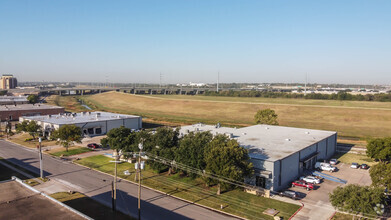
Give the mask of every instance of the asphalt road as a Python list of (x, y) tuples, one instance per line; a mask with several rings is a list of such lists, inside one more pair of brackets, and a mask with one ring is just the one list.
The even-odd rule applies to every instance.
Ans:
[[(43, 156), (45, 176), (63, 184), (76, 191), (78, 191), (106, 205), (111, 206), (111, 185), (112, 177), (108, 175), (55, 158), (45, 155)], [(191, 204), (151, 190), (144, 188), (142, 190), (141, 215), (142, 219), (151, 219), (206, 219), (210, 220), (217, 219), (233, 219), (233, 217), (224, 215), (196, 205)], [(39, 173), (39, 167), (38, 154), (35, 149), (29, 149), (0, 139), (0, 157), (6, 159), (35, 173)], [(136, 218), (138, 212), (137, 205), (137, 197), (138, 189), (136, 185), (124, 181), (118, 182), (117, 201), (117, 209), (118, 209)]]

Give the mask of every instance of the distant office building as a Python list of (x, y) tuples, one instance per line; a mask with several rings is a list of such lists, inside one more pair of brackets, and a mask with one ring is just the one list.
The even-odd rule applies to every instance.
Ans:
[(29, 121), (34, 120), (38, 122), (42, 127), (46, 135), (50, 135), (52, 131), (57, 129), (64, 125), (75, 125), (81, 128), (82, 131), (85, 136), (92, 136), (103, 135), (110, 131), (111, 129), (116, 128), (123, 126), (127, 128), (138, 130), (142, 128), (142, 118), (139, 116), (120, 114), (113, 113), (107, 112), (82, 112), (80, 113), (70, 113), (53, 115), (43, 116), (22, 117), (18, 120), (21, 122), (25, 120)]
[(13, 89), (17, 87), (17, 79), (10, 74), (3, 74), (0, 80), (0, 89)]
[(62, 113), (65, 111), (63, 107), (53, 106), (41, 104), (23, 104), (17, 105), (11, 104), (13, 105), (0, 105), (0, 120), (3, 121), (15, 121), (19, 120), (19, 117), (24, 116), (31, 116), (42, 115), (57, 114)]

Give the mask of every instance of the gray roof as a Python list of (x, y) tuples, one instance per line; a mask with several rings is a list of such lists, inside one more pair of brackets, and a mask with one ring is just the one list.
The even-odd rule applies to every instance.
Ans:
[(7, 111), (24, 110), (28, 110), (45, 109), (59, 109), (59, 108), (63, 109), (63, 107), (47, 105), (43, 104), (19, 104), (15, 105), (1, 105), (0, 107), (0, 111)]
[(0, 96), (0, 101), (10, 101), (8, 102), (17, 101), (28, 101), (27, 98), (27, 96)]
[(241, 128), (235, 128), (223, 127), (217, 128), (215, 126), (200, 124), (194, 124), (196, 125), (182, 126), (180, 132), (183, 134), (193, 131), (210, 131), (213, 135), (218, 134), (225, 134), (237, 140), (241, 146), (249, 150), (249, 157), (263, 160), (274, 161), (279, 160), (284, 158), (305, 148), (336, 134), (336, 132), (319, 130), (306, 129), (289, 127), (265, 125), (257, 125)]
[(83, 112), (81, 113), (69, 113), (59, 114), (47, 116), (34, 116), (22, 117), (23, 119), (34, 120), (48, 123), (61, 125), (64, 124), (71, 124), (84, 123), (101, 121), (120, 120), (130, 118), (140, 118), (140, 116), (129, 115), (121, 114), (106, 112)]

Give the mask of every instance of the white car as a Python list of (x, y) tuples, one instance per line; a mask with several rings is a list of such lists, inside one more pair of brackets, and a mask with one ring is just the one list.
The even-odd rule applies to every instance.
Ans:
[(301, 177), (300, 176), (300, 180), (304, 180), (305, 182), (315, 184), (319, 184), (320, 182), (321, 181), (317, 178), (313, 176), (309, 176), (303, 177), (305, 176)]
[(336, 165), (338, 162), (338, 160), (336, 159), (331, 159), (329, 163), (332, 165)]
[(331, 166), (329, 163), (317, 162), (316, 161), (315, 168), (316, 169), (317, 169), (325, 171), (334, 172), (336, 171), (336, 167)]
[(360, 167), (358, 163), (352, 163), (350, 167), (356, 169), (358, 169)]

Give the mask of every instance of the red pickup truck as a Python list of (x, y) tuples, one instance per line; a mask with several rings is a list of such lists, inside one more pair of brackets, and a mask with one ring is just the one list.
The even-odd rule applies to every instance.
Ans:
[(306, 182), (302, 180), (299, 180), (292, 182), (292, 187), (296, 187), (295, 186), (306, 188), (309, 192), (309, 190), (314, 189), (314, 185), (311, 183), (306, 183)]

